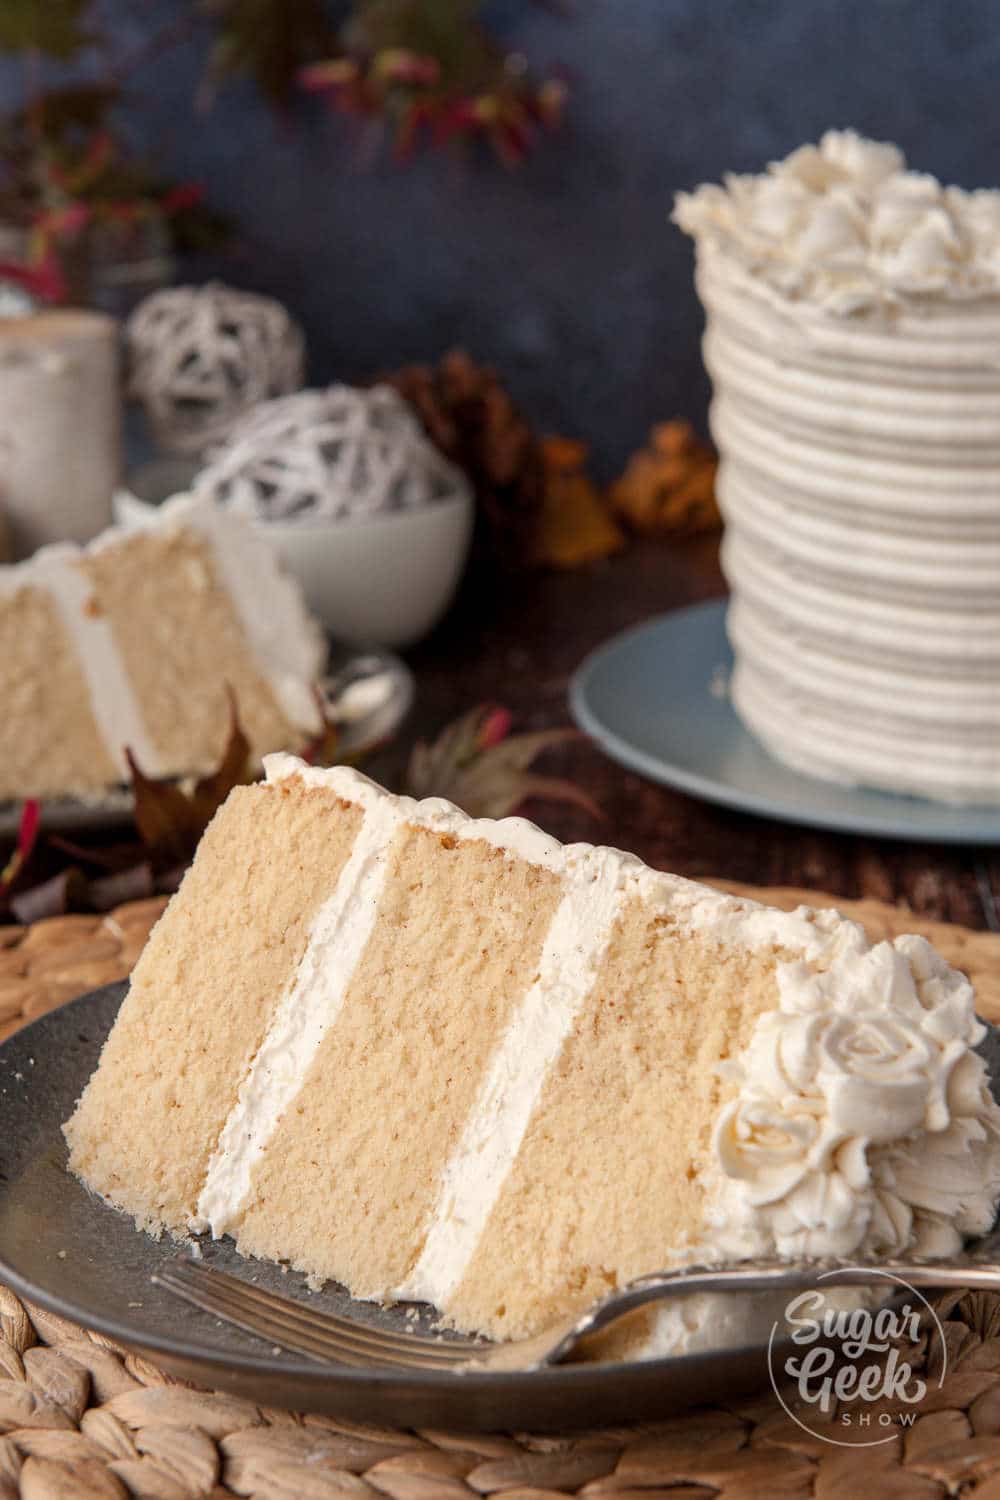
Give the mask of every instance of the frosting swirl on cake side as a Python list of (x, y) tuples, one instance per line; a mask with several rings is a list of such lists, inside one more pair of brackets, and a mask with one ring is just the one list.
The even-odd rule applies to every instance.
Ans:
[(905, 937), (865, 950), (860, 944), (842, 949), (824, 972), (799, 960), (778, 967), (779, 1006), (760, 1017), (742, 1057), (722, 1065), (723, 1074), (737, 1089), (717, 1120), (711, 1153), (719, 1178), (711, 1216), (726, 1254), (804, 1256), (896, 1253), (947, 1254), (959, 1249), (964, 1236), (983, 1233), (991, 1226), (1000, 1190), (1000, 1109), (990, 1095), (983, 1059), (972, 1051), (986, 1033), (974, 1014), (969, 981), (945, 964), (923, 938)]

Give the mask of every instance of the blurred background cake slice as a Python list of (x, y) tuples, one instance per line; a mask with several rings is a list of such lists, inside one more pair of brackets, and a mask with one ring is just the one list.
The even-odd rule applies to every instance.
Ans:
[(181, 496), (163, 506), (150, 526), (128, 533), (112, 527), (83, 549), (67, 544), (44, 548), (29, 560), (0, 570), (0, 798), (95, 794), (129, 777), (125, 749), (130, 749), (147, 775), (165, 776), (207, 772), (217, 764), (229, 732), (231, 692), (255, 757), (279, 748), (301, 748), (322, 725), (314, 689), (325, 662), (325, 644), (295, 585), (282, 571), (269, 546), (239, 519), (224, 514), (210, 502)]

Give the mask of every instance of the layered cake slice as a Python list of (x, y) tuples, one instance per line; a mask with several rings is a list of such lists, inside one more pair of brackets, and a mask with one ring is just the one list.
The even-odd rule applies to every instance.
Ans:
[(271, 548), (238, 518), (223, 514), (207, 500), (181, 496), (163, 506), (155, 522), (137, 533), (111, 528), (83, 549), (66, 543), (44, 548), (26, 562), (0, 568), (0, 798), (94, 794), (128, 778), (125, 748), (131, 749), (147, 775), (177, 775), (209, 771), (218, 762), (229, 728), (227, 693), (231, 690), (254, 753), (302, 747), (321, 726), (314, 686), (324, 664), (324, 644), (293, 581), (282, 572)]
[(634, 1277), (684, 1258), (948, 1251), (991, 1224), (1000, 1188), (1000, 1114), (988, 1092), (969, 983), (915, 936), (871, 947), (859, 927), (831, 912), (771, 910), (647, 868), (629, 854), (583, 845), (563, 847), (524, 820), (472, 821), (446, 802), (398, 799), (349, 769), (313, 770), (291, 756), (270, 756), (265, 783), (235, 790), (210, 826), (187, 878), (151, 937), (96, 1072), (66, 1128), (72, 1172), (148, 1230), (233, 1236), (242, 1253), (284, 1261), (318, 1279), (335, 1278), (359, 1298), (429, 1300), (455, 1326), (504, 1338), (528, 1335)]

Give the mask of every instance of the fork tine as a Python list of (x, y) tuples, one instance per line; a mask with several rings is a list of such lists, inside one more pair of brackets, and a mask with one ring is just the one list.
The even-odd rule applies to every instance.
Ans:
[(292, 1299), (271, 1293), (226, 1273), (181, 1260), (171, 1267), (172, 1274), (187, 1282), (209, 1288), (225, 1290), (240, 1301), (248, 1300), (267, 1313), (295, 1321), (299, 1326), (320, 1336), (333, 1334), (381, 1352), (391, 1350), (401, 1353), (419, 1353), (423, 1356), (452, 1362), (465, 1358), (468, 1351), (483, 1349), (482, 1341), (461, 1337), (449, 1338), (447, 1342), (429, 1336), (385, 1330), (331, 1313), (310, 1308)]
[(393, 1365), (415, 1368), (449, 1368), (463, 1362), (484, 1345), (471, 1340), (438, 1342), (427, 1336), (390, 1333), (329, 1314), (313, 1311), (290, 1299), (274, 1296), (225, 1273), (205, 1268), (181, 1259), (153, 1277), (167, 1289), (204, 1310), (253, 1332), (317, 1359), (329, 1359), (366, 1366)]
[(284, 1317), (258, 1309), (228, 1296), (172, 1282), (168, 1272), (159, 1277), (160, 1283), (179, 1297), (211, 1315), (280, 1346), (301, 1353), (322, 1363), (344, 1365), (369, 1369), (406, 1368), (448, 1368), (417, 1357), (408, 1357), (391, 1351), (379, 1352), (368, 1346), (357, 1346), (338, 1334), (323, 1335), (300, 1328)]
[(223, 1291), (215, 1292), (171, 1282), (168, 1274), (160, 1279), (169, 1289), (210, 1313), (280, 1345), (305, 1353), (319, 1360), (358, 1365), (370, 1368), (403, 1367), (428, 1369), (452, 1367), (461, 1361), (461, 1355), (447, 1361), (427, 1356), (419, 1351), (410, 1353), (368, 1341), (354, 1340), (348, 1332), (335, 1329), (324, 1332), (299, 1323), (282, 1313), (263, 1308)]
[(169, 1271), (155, 1273), (152, 1279), (181, 1300), (214, 1317), (267, 1340), (271, 1343), (304, 1355), (321, 1363), (339, 1363), (367, 1367), (373, 1362), (368, 1355), (357, 1356), (346, 1350), (335, 1349), (330, 1343), (293, 1330), (287, 1324), (282, 1325), (256, 1312), (235, 1310), (213, 1293), (174, 1280)]

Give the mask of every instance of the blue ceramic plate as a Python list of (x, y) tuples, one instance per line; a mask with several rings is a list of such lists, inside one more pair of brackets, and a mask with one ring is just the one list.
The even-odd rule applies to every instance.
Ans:
[(1000, 844), (1000, 807), (952, 806), (915, 797), (840, 785), (798, 774), (773, 759), (739, 721), (725, 690), (733, 658), (725, 631), (725, 601), (717, 600), (661, 616), (608, 641), (585, 660), (570, 683), (570, 707), (577, 722), (612, 758), (658, 782), (742, 811), (828, 829), (924, 842), (981, 845)]

